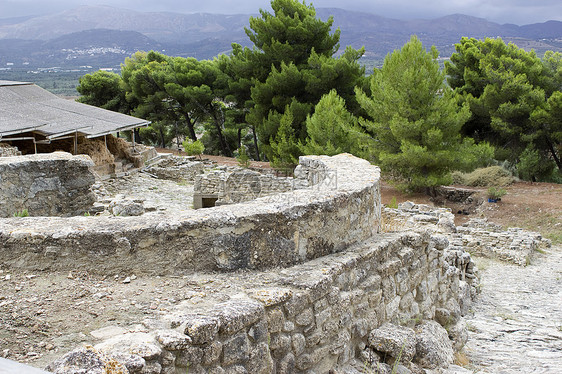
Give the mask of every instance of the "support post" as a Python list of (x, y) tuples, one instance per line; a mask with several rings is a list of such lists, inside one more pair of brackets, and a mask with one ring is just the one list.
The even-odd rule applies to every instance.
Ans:
[(133, 151), (136, 152), (136, 146), (135, 137), (135, 133), (134, 128), (131, 130), (132, 134), (132, 139)]

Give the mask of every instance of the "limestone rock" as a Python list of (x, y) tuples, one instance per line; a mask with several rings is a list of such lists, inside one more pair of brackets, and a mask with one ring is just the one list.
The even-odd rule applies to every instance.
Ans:
[(145, 213), (145, 209), (143, 203), (138, 201), (124, 200), (113, 200), (109, 205), (109, 212), (115, 216), (121, 216), (125, 217), (132, 216), (139, 216)]
[(455, 351), (459, 351), (466, 344), (468, 340), (468, 332), (466, 320), (464, 318), (460, 318), (458, 322), (449, 326), (448, 331), (449, 337), (453, 342), (453, 347)]
[(128, 370), (124, 365), (94, 349), (88, 348), (80, 348), (68, 353), (59, 359), (47, 366), (46, 369), (56, 374), (106, 374), (111, 367), (113, 374), (129, 374)]
[(55, 152), (50, 154), (44, 154), (8, 157), (0, 157), (0, 217), (11, 217), (15, 213), (27, 210), (30, 216), (60, 216), (81, 215), (91, 207), (95, 200), (95, 194), (90, 190), (95, 181), (95, 177), (90, 168), (94, 164), (90, 157), (84, 155), (74, 156), (65, 152)]
[(423, 367), (433, 369), (437, 367), (446, 367), (453, 362), (453, 348), (447, 332), (440, 324), (434, 321), (429, 320), (424, 322), (416, 328), (416, 350), (415, 361)]
[(369, 333), (368, 342), (370, 347), (379, 352), (385, 353), (396, 359), (399, 357), (401, 362), (407, 362), (412, 360), (416, 352), (416, 338), (414, 330), (409, 328), (387, 323)]

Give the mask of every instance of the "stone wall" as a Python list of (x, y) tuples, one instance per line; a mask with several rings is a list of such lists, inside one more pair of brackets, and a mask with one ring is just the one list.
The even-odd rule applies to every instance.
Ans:
[(0, 157), (2, 157), (21, 156), (21, 152), (19, 151), (17, 147), (11, 146), (7, 144), (3, 143), (0, 142)]
[[(452, 360), (452, 345), (448, 342), (447, 335), (460, 347), (465, 341), (461, 311), (467, 308), (471, 299), (473, 267), (459, 266), (458, 254), (448, 252), (446, 236), (423, 233), (381, 234), (342, 253), (333, 254), (285, 269), (262, 273), (244, 273), (228, 278), (229, 294), (214, 294), (215, 302), (188, 299), (162, 319), (145, 321), (144, 326), (113, 337), (95, 346), (93, 351), (78, 349), (49, 366), (56, 373), (66, 373), (69, 368), (85, 368), (88, 364), (84, 358), (98, 352), (123, 364), (132, 373), (156, 374), (182, 372), (197, 373), (278, 373), (326, 373), (330, 370), (354, 366), (360, 369), (367, 363), (373, 367), (387, 355), (398, 357), (376, 338), (384, 331), (401, 331), (407, 326), (413, 327), (423, 320), (435, 319), (448, 328), (438, 327), (448, 343)], [(427, 363), (428, 353), (421, 348), (416, 351), (416, 343), (420, 338), (411, 330), (412, 334), (408, 341), (408, 354), (404, 352), (402, 363), (411, 367), (438, 365), (446, 366), (448, 362)], [(398, 347), (407, 343), (399, 341)], [(218, 275), (215, 282), (222, 282)]]
[[(216, 197), (215, 205), (233, 204), (253, 200), (258, 198), (309, 187), (315, 183), (310, 183), (306, 178), (292, 177), (279, 177), (272, 174), (264, 174), (253, 170), (241, 168), (222, 168), (209, 171), (208, 173), (196, 176), (194, 188), (194, 201), (200, 197)], [(200, 208), (202, 204), (196, 204), (195, 208)], [(324, 171), (318, 170), (324, 174)]]
[[(377, 232), (380, 226), (380, 214), (379, 169), (366, 161), (344, 154), (332, 157), (322, 156), (301, 157), (300, 163), (309, 175), (324, 175), (317, 184), (307, 188), (261, 198), (250, 202), (194, 211), (183, 212), (173, 216), (99, 217), (0, 219), (0, 259), (6, 266), (25, 269), (70, 270), (83, 267), (102, 274), (113, 274), (117, 271), (133, 271), (138, 273), (167, 274), (198, 270), (218, 270), (229, 271), (243, 268), (260, 269), (289, 266), (332, 253), (344, 251), (349, 246), (367, 239)], [(338, 176), (329, 179), (326, 175)]]
[(193, 182), (197, 176), (203, 173), (206, 165), (202, 162), (195, 160), (195, 157), (182, 157), (167, 155), (142, 170), (161, 179), (173, 180), (179, 182), (184, 181)]
[(398, 205), (398, 209), (385, 208), (383, 214), (383, 225), (386, 229), (394, 231), (405, 230), (430, 230), (434, 232), (445, 233), (454, 247), (467, 249), (471, 254), (493, 258), (523, 266), (527, 265), (537, 250), (543, 248), (547, 248), (551, 246), (550, 240), (543, 238), (540, 233), (527, 231), (520, 228), (509, 228), (505, 229), (484, 219), (473, 218), (461, 226), (454, 226), (454, 216), (448, 208), (433, 208), (427, 205), (406, 202)]
[(90, 208), (95, 200), (95, 195), (89, 190), (95, 181), (94, 174), (88, 169), (94, 165), (89, 156), (76, 156), (63, 152), (56, 152), (51, 154), (43, 154), (0, 158), (0, 217), (11, 217), (16, 213), (25, 210), (32, 216), (65, 216), (82, 214)]

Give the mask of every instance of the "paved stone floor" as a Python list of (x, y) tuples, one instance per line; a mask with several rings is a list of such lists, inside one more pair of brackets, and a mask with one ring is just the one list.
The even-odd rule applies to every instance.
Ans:
[(481, 374), (488, 373), (499, 374), (526, 373), (557, 374), (562, 373), (562, 247), (553, 248), (545, 254), (537, 254), (529, 266), (523, 267), (483, 259), (479, 261), (482, 277), (482, 291), (477, 301), (473, 306), (473, 314), (467, 317), (469, 332), (469, 341), (464, 348), (470, 360), (472, 372)]
[(177, 182), (169, 180), (153, 178), (147, 174), (138, 172), (134, 172), (129, 175), (104, 181), (102, 184), (105, 190), (100, 194), (98, 193), (99, 198), (108, 202), (116, 198), (121, 199), (142, 200), (146, 209), (148, 214), (175, 214), (193, 209), (193, 183), (181, 182)]

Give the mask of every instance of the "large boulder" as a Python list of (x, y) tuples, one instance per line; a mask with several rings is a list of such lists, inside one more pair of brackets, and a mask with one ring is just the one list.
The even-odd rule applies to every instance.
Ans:
[(368, 345), (374, 350), (382, 353), (402, 362), (409, 362), (414, 358), (416, 351), (416, 340), (415, 331), (411, 328), (394, 325), (389, 323), (385, 323), (380, 327), (372, 331), (371, 332), (368, 338)]
[(447, 331), (436, 321), (429, 320), (424, 322), (416, 327), (416, 347), (415, 362), (425, 368), (434, 369), (438, 367), (445, 368), (452, 364), (454, 355), (452, 344), (449, 338)]
[(130, 374), (126, 367), (113, 359), (108, 357), (102, 353), (90, 347), (79, 348), (66, 354), (62, 357), (47, 366), (46, 370), (47, 370), (55, 374), (105, 374), (109, 372), (113, 374)]

